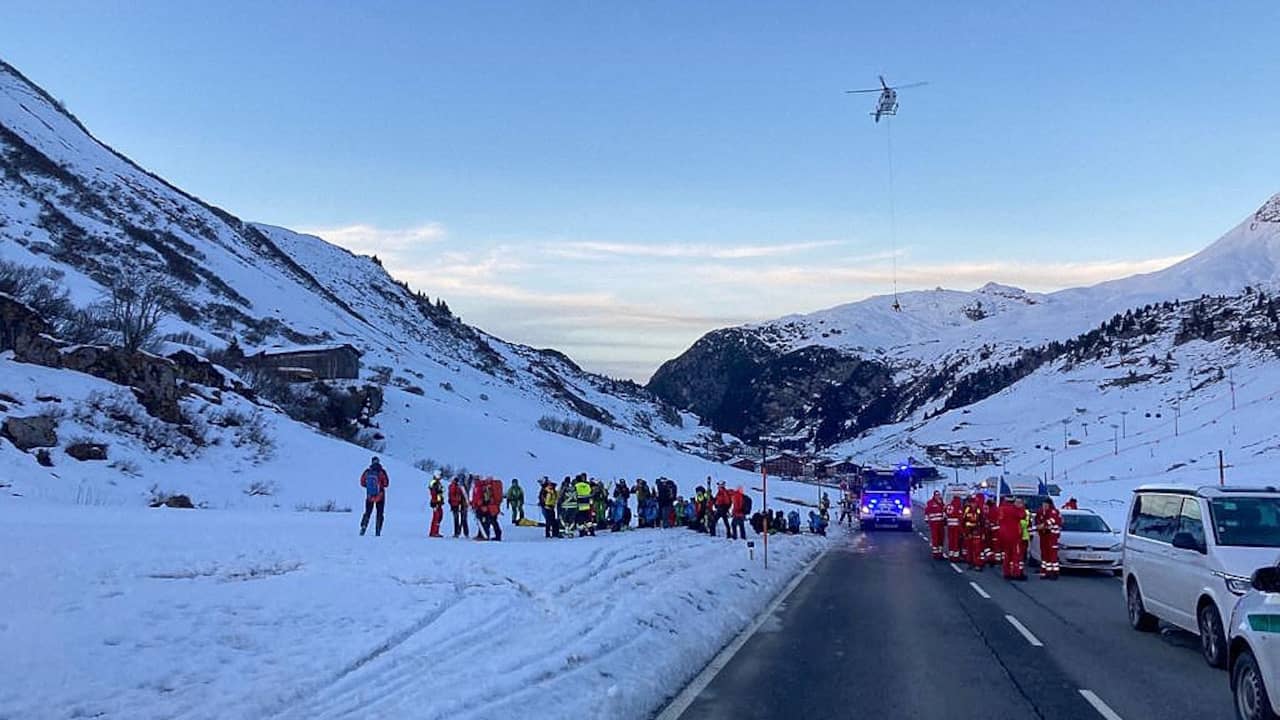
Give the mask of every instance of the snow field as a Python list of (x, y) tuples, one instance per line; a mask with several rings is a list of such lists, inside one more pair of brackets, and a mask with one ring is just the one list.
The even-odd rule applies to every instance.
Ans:
[(812, 536), (783, 536), (771, 543), (770, 570), (748, 559), (745, 544), (681, 529), (632, 531), (570, 540), (545, 540), (541, 528), (504, 528), (503, 543), (425, 539), (427, 517), (412, 513), (389, 513), (383, 537), (357, 537), (358, 513), (281, 513), (91, 508), (11, 500), (0, 504), (0, 542), (10, 551), (0, 569), (0, 646), (20, 649), (21, 662), (0, 687), (0, 718), (111, 717), (255, 718), (436, 717), (640, 718), (652, 714), (753, 618), (826, 541)]

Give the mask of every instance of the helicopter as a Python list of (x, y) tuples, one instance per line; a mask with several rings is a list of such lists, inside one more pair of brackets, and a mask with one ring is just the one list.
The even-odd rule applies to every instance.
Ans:
[(871, 114), (878, 123), (882, 115), (895, 115), (898, 107), (897, 90), (922, 86), (928, 84), (927, 82), (919, 82), (896, 86), (889, 86), (881, 74), (878, 78), (882, 87), (869, 89), (851, 90), (845, 92), (851, 94), (876, 92), (880, 94), (875, 111)]

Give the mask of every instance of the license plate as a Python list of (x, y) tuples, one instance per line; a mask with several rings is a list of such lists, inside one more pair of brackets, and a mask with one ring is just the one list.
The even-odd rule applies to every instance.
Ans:
[(1084, 553), (1079, 556), (1081, 560), (1090, 561), (1100, 561), (1105, 559), (1104, 555), (1097, 553)]

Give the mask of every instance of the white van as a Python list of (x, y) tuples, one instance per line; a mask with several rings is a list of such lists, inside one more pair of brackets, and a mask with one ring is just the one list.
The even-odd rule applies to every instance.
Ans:
[(1159, 619), (1199, 635), (1204, 659), (1213, 667), (1225, 667), (1228, 659), (1227, 636), (1223, 629), (1238, 598), (1249, 591), (1252, 573), (1260, 567), (1275, 566), (1280, 559), (1280, 490), (1274, 487), (1209, 487), (1195, 488), (1148, 485), (1134, 490), (1123, 548), (1124, 588), (1130, 624), (1139, 631), (1155, 630)]

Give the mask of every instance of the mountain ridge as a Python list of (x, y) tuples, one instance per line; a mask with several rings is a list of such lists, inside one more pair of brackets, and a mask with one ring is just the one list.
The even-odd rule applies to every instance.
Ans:
[[(1002, 362), (1014, 362), (1023, 352), (1079, 338), (1120, 314), (1157, 304), (1209, 295), (1236, 295), (1248, 289), (1271, 288), (1280, 277), (1280, 195), (1276, 195), (1228, 232), (1196, 254), (1159, 271), (1051, 293), (1036, 293), (992, 282), (970, 292), (940, 288), (898, 294), (901, 311), (893, 309), (890, 297), (876, 297), (809, 313), (714, 330), (658, 369), (648, 385), (656, 394), (711, 421), (713, 426), (750, 437), (765, 437), (813, 450), (841, 442), (881, 424), (890, 424), (947, 403), (951, 391), (968, 374)], [(845, 372), (856, 365), (857, 375)]]
[[(680, 465), (671, 453), (725, 457), (725, 440), (639, 386), (586, 372), (563, 353), (508, 342), (460, 321), (439, 298), (431, 299), (391, 276), (374, 258), (354, 254), (314, 236), (263, 223), (250, 222), (179, 189), (96, 138), (50, 94), (0, 60), (0, 247), (0, 261), (57, 273), (59, 285), (79, 308), (101, 300), (111, 285), (132, 272), (169, 281), (181, 291), (159, 330), (164, 354), (185, 349), (203, 357), (218, 353), (235, 339), (248, 351), (272, 345), (350, 343), (363, 353), (359, 383), (382, 383), (389, 398), (384, 410), (363, 432), (361, 442), (410, 459), (463, 464), (497, 473), (527, 475), (545, 454), (541, 418), (576, 418), (604, 426), (603, 442), (580, 453), (593, 472), (605, 473), (611, 447), (631, 447), (660, 465)], [(481, 457), (474, 436), (495, 440)], [(569, 468), (547, 467), (541, 471), (555, 473)]]

